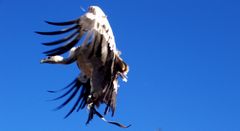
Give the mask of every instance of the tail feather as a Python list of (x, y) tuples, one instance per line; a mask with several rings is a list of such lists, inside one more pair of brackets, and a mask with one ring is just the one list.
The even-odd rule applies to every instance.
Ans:
[(89, 114), (88, 119), (86, 123), (87, 125), (89, 123), (91, 119), (93, 119), (94, 114), (96, 114), (99, 118), (108, 123), (111, 124), (115, 125), (122, 128), (127, 128), (131, 126), (131, 124), (127, 126), (124, 125), (120, 123), (113, 121), (109, 121), (104, 118), (104, 116), (99, 113), (94, 107), (94, 105), (91, 105), (90, 111)]

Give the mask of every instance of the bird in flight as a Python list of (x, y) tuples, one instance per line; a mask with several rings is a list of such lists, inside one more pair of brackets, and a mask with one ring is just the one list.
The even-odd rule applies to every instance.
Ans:
[[(127, 81), (127, 75), (129, 68), (127, 64), (123, 60), (120, 56), (120, 51), (116, 47), (115, 39), (110, 25), (107, 17), (100, 7), (96, 6), (90, 6), (87, 11), (79, 18), (74, 20), (63, 22), (54, 22), (46, 21), (47, 24), (58, 26), (71, 26), (60, 31), (46, 32), (35, 32), (42, 35), (58, 35), (68, 33), (68, 35), (62, 39), (50, 42), (43, 43), (43, 45), (49, 46), (53, 46), (60, 45), (58, 47), (43, 53), (46, 54), (46, 58), (42, 59), (40, 63), (59, 64), (67, 64), (76, 63), (80, 71), (80, 72), (76, 79), (64, 88), (54, 91), (48, 91), (51, 93), (57, 93), (63, 91), (63, 94), (53, 100), (65, 98), (67, 99), (59, 106), (55, 109), (60, 109), (67, 105), (71, 101), (75, 98), (76, 100), (73, 106), (65, 117), (65, 118), (69, 116), (72, 112), (87, 108), (89, 112), (88, 118), (86, 124), (87, 124), (93, 119), (94, 115), (96, 115), (106, 122), (112, 124), (116, 125), (123, 128), (127, 128), (131, 125), (126, 126), (117, 122), (113, 121), (109, 121), (105, 119), (103, 115), (96, 110), (102, 104), (106, 105), (104, 115), (110, 112), (113, 117), (115, 111), (116, 105), (116, 98), (118, 91), (118, 77), (122, 78), (123, 81)], [(70, 55), (66, 57), (60, 56), (68, 52)], [(80, 46), (77, 44), (81, 42)]]

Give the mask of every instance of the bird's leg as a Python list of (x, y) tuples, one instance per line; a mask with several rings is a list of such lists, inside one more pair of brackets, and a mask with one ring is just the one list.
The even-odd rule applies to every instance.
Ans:
[(65, 58), (61, 56), (58, 55), (54, 56), (48, 56), (48, 57), (41, 60), (41, 63), (58, 64), (70, 64), (74, 62), (77, 58), (77, 51), (78, 51), (77, 49), (81, 47), (75, 48), (77, 47), (73, 47), (70, 51), (70, 53), (69, 57)]

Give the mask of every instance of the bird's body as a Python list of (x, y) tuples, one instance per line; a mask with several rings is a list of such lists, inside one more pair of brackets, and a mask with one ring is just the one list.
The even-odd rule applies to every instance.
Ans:
[[(81, 92), (77, 100), (73, 107), (70, 111), (66, 116), (70, 115), (74, 110), (82, 109), (87, 106), (89, 110), (89, 115), (87, 123), (92, 119), (95, 114), (102, 118), (102, 119), (106, 121), (102, 115), (96, 111), (95, 107), (97, 107), (103, 103), (106, 105), (105, 114), (110, 111), (114, 114), (115, 110), (117, 90), (118, 90), (118, 78), (119, 76), (126, 80), (126, 75), (128, 72), (128, 65), (121, 59), (120, 54), (116, 47), (115, 40), (111, 27), (107, 19), (107, 17), (99, 6), (90, 6), (87, 12), (78, 19), (72, 21), (56, 23), (57, 22), (46, 22), (53, 25), (61, 26), (74, 25), (71, 27), (60, 31), (48, 32), (36, 32), (43, 35), (55, 35), (65, 33), (74, 30), (76, 31), (63, 39), (43, 44), (49, 46), (60, 44), (65, 42), (66, 44), (62, 46), (52, 50), (44, 52), (48, 57), (42, 60), (41, 59), (41, 63), (62, 64), (70, 64), (76, 62), (81, 72), (77, 79), (76, 79), (63, 90), (70, 88), (66, 93), (56, 99), (62, 98), (69, 94), (71, 94), (69, 98), (61, 105), (58, 107), (59, 109), (66, 105), (76, 96), (77, 92)], [(69, 51), (69, 55), (66, 59), (59, 55)], [(115, 122), (107, 121), (109, 123), (117, 125), (121, 127), (127, 127)], [(79, 41), (80, 39), (84, 39), (81, 45), (75, 46)], [(50, 92), (56, 92), (55, 90)]]

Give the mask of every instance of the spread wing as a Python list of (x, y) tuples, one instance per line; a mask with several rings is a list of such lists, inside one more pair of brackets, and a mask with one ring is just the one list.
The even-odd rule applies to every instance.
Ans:
[[(58, 110), (62, 108), (71, 102), (74, 98), (76, 99), (75, 103), (74, 104), (70, 110), (65, 117), (66, 118), (72, 113), (76, 110), (79, 111), (81, 109), (85, 108), (85, 107), (87, 104), (88, 95), (90, 94), (90, 84), (89, 79), (82, 81), (80, 77), (78, 77), (67, 86), (65, 88), (55, 91), (49, 91), (47, 92), (53, 93), (57, 93), (62, 91), (66, 91), (63, 94), (58, 97), (52, 100), (58, 100), (63, 98), (67, 98), (63, 103), (56, 108), (56, 110)], [(76, 98), (74, 97), (78, 97)]]
[(75, 20), (64, 22), (52, 22), (46, 21), (48, 24), (60, 26), (70, 26), (72, 27), (65, 28), (61, 30), (57, 31), (49, 32), (35, 32), (42, 35), (57, 35), (66, 33), (71, 32), (71, 34), (61, 39), (55, 41), (43, 43), (43, 45), (49, 46), (53, 46), (62, 44), (64, 44), (54, 49), (44, 52), (47, 56), (51, 56), (60, 55), (68, 51), (77, 44), (82, 37), (84, 33), (82, 30), (82, 29), (78, 23), (80, 20), (81, 19), (77, 19)]
[[(41, 35), (58, 35), (67, 33), (70, 34), (61, 39), (50, 42), (46, 42), (42, 44), (48, 46), (52, 46), (61, 45), (51, 50), (49, 50), (44, 52), (47, 56), (51, 56), (60, 55), (67, 52), (73, 47), (83, 38), (84, 34), (87, 34), (85, 35), (85, 39), (82, 45), (86, 45), (90, 42), (88, 41), (92, 41), (96, 40), (95, 37), (99, 35), (99, 34), (103, 36), (105, 41), (111, 49), (112, 50), (116, 52), (114, 36), (113, 35), (112, 30), (106, 16), (100, 8), (95, 7), (94, 10), (91, 7), (88, 12), (83, 15), (79, 18), (74, 20), (62, 22), (56, 22), (44, 21), (47, 23), (51, 25), (60, 26), (69, 26), (69, 27), (61, 29), (61, 30), (49, 32), (35, 32)], [(97, 43), (103, 42), (98, 39)]]

